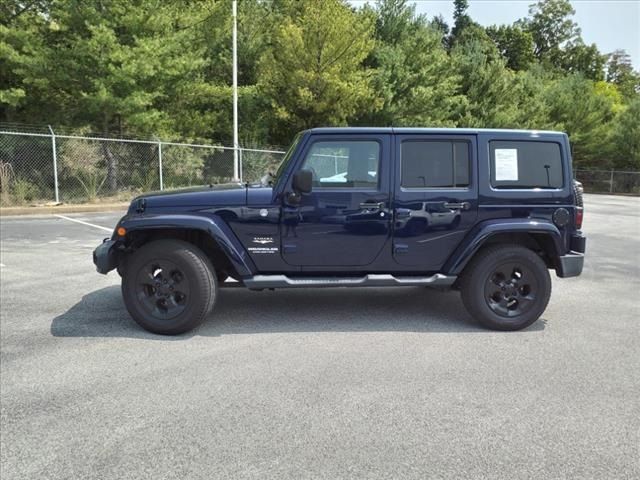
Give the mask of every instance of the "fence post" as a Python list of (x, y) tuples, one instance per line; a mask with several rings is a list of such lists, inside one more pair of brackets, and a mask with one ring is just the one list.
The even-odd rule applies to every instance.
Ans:
[(159, 185), (161, 192), (163, 189), (163, 174), (162, 153), (162, 142), (158, 141), (158, 148), (159, 168)]
[(610, 192), (608, 193), (613, 193), (613, 184), (614, 172), (615, 171), (611, 170), (610, 177)]
[(48, 125), (51, 134), (52, 144), (54, 178), (54, 182), (55, 202), (60, 204), (59, 197), (58, 175), (57, 170), (57, 156), (56, 139), (55, 134), (51, 126), (52, 125)]
[(243, 149), (238, 147), (238, 168), (239, 180), (242, 184), (243, 180)]

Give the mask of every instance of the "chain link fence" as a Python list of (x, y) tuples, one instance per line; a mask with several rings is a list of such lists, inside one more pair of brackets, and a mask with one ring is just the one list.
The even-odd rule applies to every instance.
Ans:
[(574, 172), (574, 177), (583, 184), (586, 193), (592, 193), (629, 194), (636, 195), (640, 195), (640, 172), (635, 171), (598, 170), (592, 169), (576, 169)]
[(181, 143), (147, 140), (119, 139), (59, 134), (49, 128), (49, 132), (0, 129), (0, 205), (5, 206), (44, 204), (54, 202), (77, 203), (90, 202), (129, 201), (133, 195), (144, 192), (233, 181), (237, 170), (237, 180), (249, 182), (258, 181), (265, 172), (275, 170), (281, 161), (285, 151), (238, 148), (238, 164), (236, 165), (233, 147)]

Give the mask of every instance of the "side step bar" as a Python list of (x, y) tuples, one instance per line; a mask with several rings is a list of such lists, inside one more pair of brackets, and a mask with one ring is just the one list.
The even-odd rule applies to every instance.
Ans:
[(348, 287), (417, 286), (450, 287), (458, 277), (438, 274), (427, 277), (398, 277), (387, 274), (368, 274), (361, 277), (289, 277), (285, 275), (257, 275), (243, 281), (244, 285), (251, 290), (270, 288), (299, 288)]

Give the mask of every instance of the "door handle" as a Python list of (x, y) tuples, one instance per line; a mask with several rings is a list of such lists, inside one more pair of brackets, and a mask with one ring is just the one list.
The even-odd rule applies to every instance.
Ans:
[(445, 202), (444, 205), (445, 208), (454, 209), (469, 210), (471, 206), (472, 205), (468, 202), (462, 202), (458, 203), (454, 202)]
[(360, 209), (375, 210), (380, 210), (384, 208), (385, 204), (384, 202), (371, 203), (367, 202), (360, 203)]

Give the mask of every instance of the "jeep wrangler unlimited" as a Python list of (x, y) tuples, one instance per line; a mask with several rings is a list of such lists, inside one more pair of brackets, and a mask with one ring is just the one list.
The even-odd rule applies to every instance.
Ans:
[(134, 199), (126, 215), (118, 223), (112, 236), (95, 250), (92, 257), (99, 273), (105, 274), (116, 267), (121, 276), (124, 302), (133, 319), (145, 329), (162, 334), (178, 334), (195, 328), (212, 311), (220, 286), (242, 286), (254, 290), (303, 287), (422, 286), (459, 289), (467, 311), (485, 327), (501, 330), (516, 330), (529, 326), (543, 314), (551, 294), (550, 268), (563, 278), (581, 274), (586, 242), (580, 230), (583, 216), (582, 191), (573, 178), (568, 136), (560, 132), (461, 129), (386, 128), (318, 128), (298, 133), (276, 174), (267, 174), (257, 185), (229, 184), (146, 194)]

